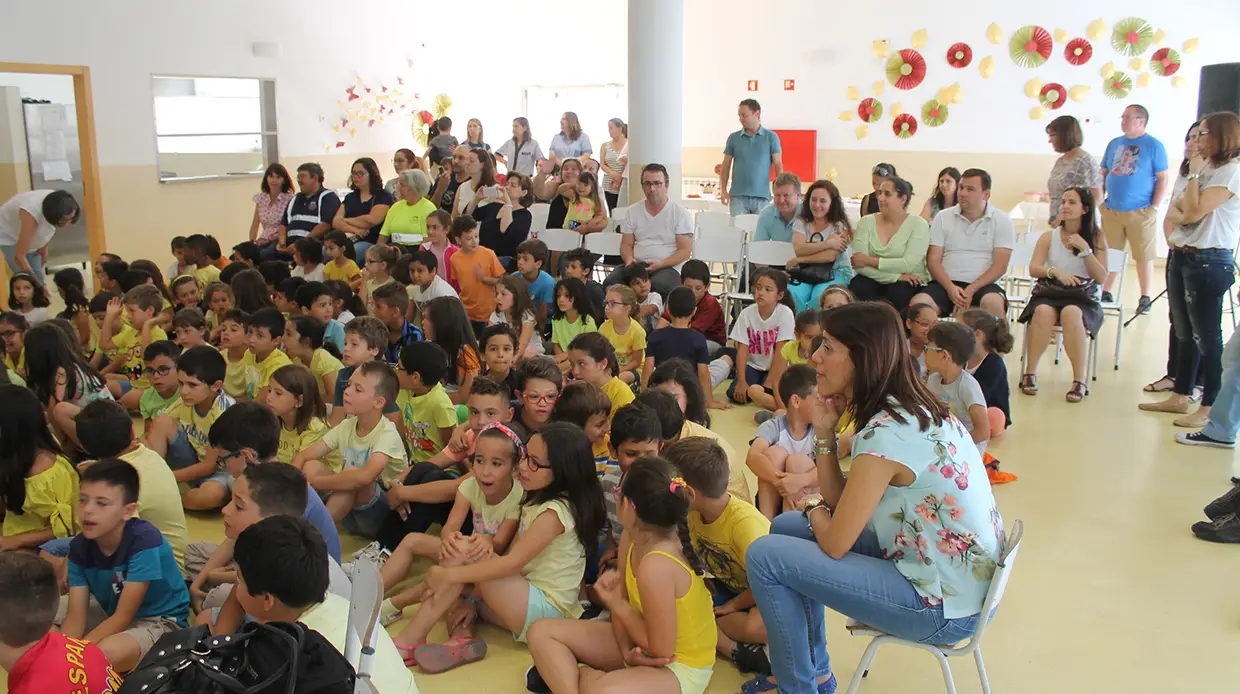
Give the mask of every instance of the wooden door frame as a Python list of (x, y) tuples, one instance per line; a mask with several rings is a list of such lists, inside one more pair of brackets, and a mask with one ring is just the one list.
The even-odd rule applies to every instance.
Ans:
[[(90, 68), (86, 66), (0, 62), (0, 72), (38, 74), (66, 75), (73, 77), (84, 198), (83, 202), (87, 237), (91, 261), (106, 249), (106, 238), (100, 181)], [(7, 263), (0, 262), (0, 295), (7, 295), (8, 275)]]

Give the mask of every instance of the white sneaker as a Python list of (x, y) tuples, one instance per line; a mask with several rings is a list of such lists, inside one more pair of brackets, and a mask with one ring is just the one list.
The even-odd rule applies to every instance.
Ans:
[(364, 547), (353, 554), (353, 558), (354, 562), (360, 561), (364, 560), (381, 567), (386, 560), (390, 556), (390, 552), (383, 549), (379, 542), (375, 541)]
[(381, 606), (380, 624), (385, 627), (392, 625), (403, 618), (403, 611), (395, 607), (390, 599), (384, 599)]

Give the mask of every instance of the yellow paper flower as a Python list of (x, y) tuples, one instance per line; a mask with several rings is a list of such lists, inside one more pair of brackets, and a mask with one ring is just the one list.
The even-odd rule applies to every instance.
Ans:
[(1091, 87), (1084, 85), (1078, 85), (1071, 88), (1068, 93), (1070, 99), (1075, 102), (1082, 102), (1090, 95)]
[(886, 84), (886, 80), (877, 80), (872, 86), (872, 91), (875, 96), (880, 96), (884, 93)]
[(1199, 43), (1199, 39), (1195, 38), (1191, 38), (1193, 39), (1186, 40), (1182, 46), (1182, 53), (1191, 53), (1197, 50)]
[(890, 108), (890, 114), (893, 118), (897, 117), (903, 113), (902, 104), (901, 102), (895, 102)]
[(838, 172), (836, 168), (827, 168), (824, 173), (824, 178), (827, 180), (834, 181), (838, 176)]
[(1151, 75), (1149, 72), (1142, 72), (1138, 77), (1135, 85), (1139, 88), (1144, 88), (1148, 87), (1150, 83)]
[(1116, 70), (1114, 63), (1109, 61), (1102, 67), (1100, 72), (1101, 76), (1105, 79), (1111, 78), (1114, 74)]
[(872, 49), (873, 53), (876, 57), (885, 59), (889, 54), (889, 48), (886, 40), (875, 40), (872, 44)]
[(921, 29), (913, 33), (912, 42), (913, 49), (921, 49), (927, 44), (928, 33), (926, 29)]
[(993, 57), (987, 56), (980, 61), (979, 66), (979, 72), (982, 78), (988, 78), (993, 75), (995, 67), (995, 62)]
[(1027, 82), (1024, 88), (1024, 92), (1028, 98), (1037, 98), (1042, 88), (1043, 84), (1037, 77)]
[(1167, 35), (1164, 29), (1159, 29), (1155, 31), (1154, 40), (1155, 44), (1161, 46), (1166, 40)]
[(956, 104), (960, 103), (962, 96), (962, 86), (957, 82), (950, 86), (951, 91), (950, 102), (952, 104)]
[(1028, 117), (1032, 120), (1039, 120), (1046, 116), (1046, 110), (1041, 106), (1036, 106), (1031, 109)]
[(864, 139), (868, 134), (869, 130), (868, 125), (860, 125), (855, 131), (856, 138), (859, 140)]
[(986, 32), (987, 39), (993, 44), (1000, 44), (1003, 39), (1003, 31), (997, 23), (991, 23), (987, 29)]
[(1137, 57), (1129, 60), (1128, 64), (1130, 68), (1134, 71), (1140, 72), (1144, 67), (1144, 59)]
[(840, 112), (839, 117), (840, 121), (851, 121), (853, 117), (853, 110), (845, 110)]
[(951, 103), (952, 91), (951, 87), (950, 86), (944, 87), (939, 90), (936, 95), (936, 101), (942, 104), (947, 104)]
[(1065, 30), (1058, 28), (1054, 30), (1054, 36), (1055, 42), (1060, 43), (1065, 43), (1069, 40), (1070, 36)]
[(1087, 34), (1090, 39), (1094, 41), (1100, 41), (1105, 35), (1107, 27), (1105, 22), (1101, 19), (1096, 19), (1087, 26)]
[(1187, 86), (1187, 81), (1185, 77), (1180, 76), (1176, 76), (1171, 79), (1171, 83), (1172, 87), (1178, 89)]
[(859, 91), (856, 87), (850, 86), (847, 91), (847, 96), (850, 101), (854, 101), (858, 100), (859, 96)]

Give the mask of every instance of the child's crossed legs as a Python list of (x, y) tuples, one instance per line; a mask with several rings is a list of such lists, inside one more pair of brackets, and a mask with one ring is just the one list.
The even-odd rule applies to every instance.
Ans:
[(759, 508), (769, 517), (776, 515), (782, 510), (795, 509), (808, 494), (817, 492), (816, 466), (812, 458), (805, 454), (798, 453), (790, 454), (783, 446), (773, 445), (766, 449), (765, 453), (781, 476), (781, 481), (778, 485), (759, 480)]

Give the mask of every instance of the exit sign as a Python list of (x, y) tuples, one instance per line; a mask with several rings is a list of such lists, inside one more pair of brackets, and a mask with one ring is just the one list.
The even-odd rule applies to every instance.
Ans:
[(795, 91), (795, 80), (789, 79), (783, 81), (784, 87), (783, 87), (785, 91)]
[(758, 80), (748, 80), (747, 85), (747, 90), (750, 92), (754, 92), (758, 91)]

